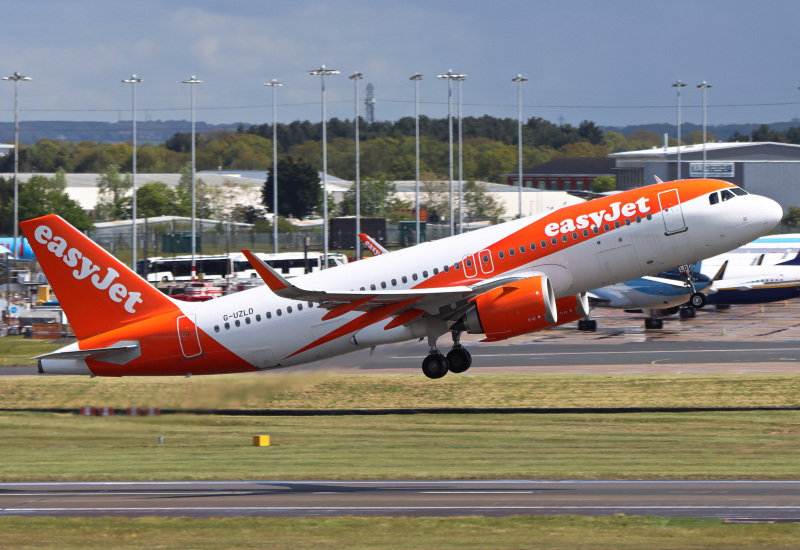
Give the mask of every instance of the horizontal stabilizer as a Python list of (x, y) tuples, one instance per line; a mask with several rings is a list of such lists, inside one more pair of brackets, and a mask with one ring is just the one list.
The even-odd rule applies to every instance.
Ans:
[(78, 349), (65, 349), (35, 357), (40, 360), (67, 359), (79, 360), (94, 359), (117, 364), (124, 364), (138, 357), (141, 353), (139, 342), (121, 342), (116, 345), (104, 348), (99, 348), (82, 350)]

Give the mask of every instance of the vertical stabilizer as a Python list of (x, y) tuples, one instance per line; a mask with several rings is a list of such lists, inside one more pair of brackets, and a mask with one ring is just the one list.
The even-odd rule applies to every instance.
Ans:
[(82, 339), (173, 310), (177, 313), (179, 309), (171, 300), (59, 216), (49, 215), (27, 221), (20, 224), (77, 337)]

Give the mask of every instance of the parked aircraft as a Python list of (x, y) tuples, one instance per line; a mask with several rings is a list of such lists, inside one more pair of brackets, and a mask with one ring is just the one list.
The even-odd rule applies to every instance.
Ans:
[(0, 246), (11, 252), (12, 256), (17, 259), (35, 259), (35, 257), (28, 240), (18, 236), (15, 243), (14, 237), (0, 237)]
[[(722, 180), (694, 179), (639, 188), (532, 217), (524, 218), (286, 280), (249, 251), (243, 251), (267, 285), (204, 302), (177, 302), (164, 295), (58, 216), (46, 216), (21, 223), (79, 341), (39, 358), (39, 372), (106, 376), (218, 374), (288, 367), (383, 344), (426, 338), (429, 352), (422, 362), (423, 373), (432, 379), (470, 368), (471, 354), (459, 343), (462, 332), (485, 334), (485, 341), (499, 341), (584, 318), (588, 308), (586, 291), (691, 263), (735, 248), (769, 232), (784, 214), (776, 201), (752, 194)], [(450, 332), (453, 346), (446, 356), (437, 348), (437, 339)], [(719, 201), (721, 192), (732, 195), (730, 200)]]
[(739, 265), (726, 261), (713, 277), (712, 293), (708, 295), (708, 303), (718, 305), (757, 304), (790, 299), (800, 297), (800, 252), (794, 258), (777, 264), (745, 265)]
[[(647, 314), (645, 321), (645, 329), (663, 329), (663, 322), (660, 318), (680, 312), (682, 316), (694, 316), (694, 308), (689, 303), (693, 290), (677, 270), (671, 270), (652, 276), (642, 277), (614, 285), (607, 286), (588, 292), (591, 307), (605, 307)], [(706, 291), (711, 284), (711, 278), (699, 272), (694, 272), (692, 278), (695, 291)], [(578, 322), (578, 330), (593, 331), (597, 329), (597, 321), (588, 316)]]

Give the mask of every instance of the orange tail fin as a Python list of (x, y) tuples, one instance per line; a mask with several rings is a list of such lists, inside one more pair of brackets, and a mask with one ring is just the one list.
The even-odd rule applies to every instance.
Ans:
[(177, 306), (166, 296), (60, 217), (54, 214), (26, 221), (20, 224), (77, 337), (82, 339), (173, 310), (178, 311)]

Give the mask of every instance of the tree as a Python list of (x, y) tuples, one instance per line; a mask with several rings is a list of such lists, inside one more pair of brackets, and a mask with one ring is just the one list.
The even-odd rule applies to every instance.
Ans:
[(463, 191), (464, 209), (467, 219), (481, 219), (490, 218), (495, 219), (503, 214), (505, 210), (503, 205), (487, 192), (486, 186), (473, 181), (469, 181), (464, 184)]
[[(394, 211), (407, 209), (411, 207), (410, 203), (403, 201), (396, 196), (396, 186), (388, 181), (376, 179), (366, 179), (360, 182), (360, 212), (362, 216), (369, 217), (388, 218), (392, 216)], [(343, 200), (339, 204), (339, 214), (343, 216), (355, 215), (355, 184), (344, 194)]]
[(137, 190), (137, 216), (142, 217), (152, 217), (173, 215), (177, 215), (176, 200), (176, 192), (166, 184), (162, 182), (152, 182), (141, 186)]
[(70, 198), (66, 193), (66, 179), (64, 169), (60, 169), (52, 179), (38, 174), (19, 186), (18, 205), (19, 220), (23, 221), (49, 214), (59, 215), (81, 231), (90, 229), (94, 227), (91, 219), (78, 202)]
[(123, 177), (119, 175), (119, 165), (111, 164), (107, 169), (98, 179), (98, 201), (95, 208), (96, 219), (110, 221), (123, 219), (129, 217), (128, 210), (130, 207), (131, 199), (127, 195), (132, 188), (132, 179), (129, 173)]
[(594, 179), (591, 183), (590, 187), (592, 192), (598, 193), (602, 193), (610, 191), (616, 190), (616, 178), (612, 176), (601, 176)]
[[(311, 215), (322, 205), (322, 190), (319, 174), (311, 164), (291, 157), (284, 157), (278, 161), (277, 167), (278, 181), (278, 214), (284, 217), (294, 217), (302, 219)], [(262, 203), (272, 212), (276, 212), (273, 208), (273, 181), (272, 170), (270, 170), (262, 190)]]

